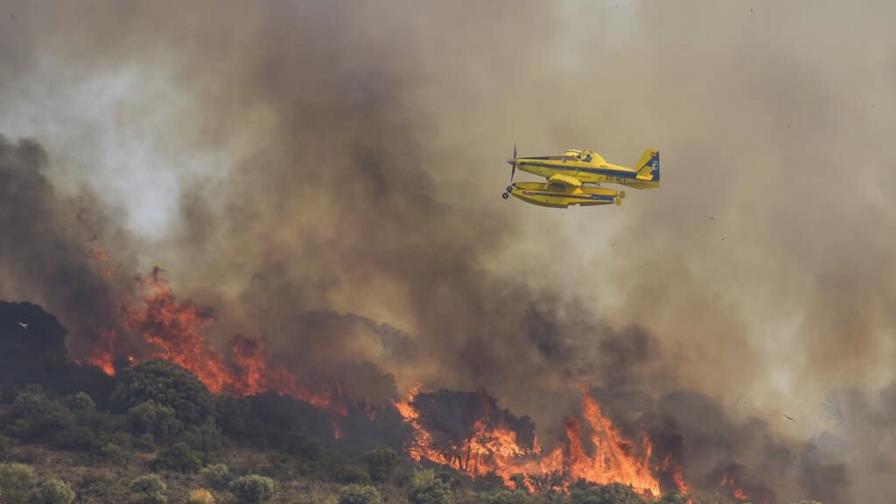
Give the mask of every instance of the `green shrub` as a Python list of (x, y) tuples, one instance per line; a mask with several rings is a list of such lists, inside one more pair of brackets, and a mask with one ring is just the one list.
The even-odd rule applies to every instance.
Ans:
[(192, 473), (198, 471), (202, 466), (202, 459), (201, 454), (193, 450), (186, 443), (177, 443), (169, 447), (161, 450), (157, 456), (151, 463), (151, 467), (155, 470), (167, 470), (176, 471), (184, 473)]
[(392, 449), (387, 447), (380, 447), (365, 454), (364, 459), (367, 467), (367, 471), (371, 479), (378, 482), (384, 482), (390, 480), (400, 460), (399, 454)]
[(51, 479), (44, 482), (32, 491), (29, 502), (32, 504), (72, 504), (76, 496), (74, 491), (64, 482), (58, 479)]
[(382, 501), (380, 495), (376, 488), (368, 485), (360, 485), (352, 484), (344, 487), (340, 490), (338, 504), (378, 504)]
[(450, 485), (435, 476), (432, 471), (422, 471), (415, 474), (412, 479), (409, 497), (411, 504), (452, 504)]
[(499, 490), (489, 494), (485, 497), (484, 504), (528, 504), (532, 502), (531, 498), (522, 490), (516, 490), (512, 491), (508, 490)]
[(173, 408), (158, 403), (152, 400), (147, 400), (129, 409), (127, 413), (128, 424), (132, 432), (137, 435), (150, 434), (156, 442), (164, 442), (171, 439), (183, 430), (183, 424), (177, 419)]
[(339, 469), (335, 475), (335, 479), (341, 483), (369, 485), (371, 482), (371, 478), (365, 470), (356, 466), (344, 466)]
[(97, 445), (97, 438), (95, 434), (91, 429), (82, 426), (74, 425), (59, 432), (53, 436), (52, 445), (56, 448), (67, 450), (78, 450), (89, 451), (94, 449)]
[(166, 504), (167, 500), (166, 493), (167, 487), (163, 481), (156, 475), (145, 475), (132, 480), (130, 487), (130, 496), (128, 502), (130, 504)]
[(571, 504), (644, 504), (644, 502), (631, 486), (618, 483), (613, 483), (606, 485), (601, 485), (579, 484), (574, 485), (570, 495), (570, 500)]
[(71, 412), (82, 412), (95, 410), (96, 406), (92, 398), (84, 392), (78, 392), (78, 393), (65, 398), (64, 404)]
[(688, 498), (676, 492), (672, 492), (674, 493), (669, 493), (663, 496), (663, 498), (658, 501), (657, 500), (657, 504), (688, 504), (689, 500)]
[(20, 394), (15, 400), (9, 414), (10, 422), (7, 429), (10, 434), (23, 440), (30, 441), (43, 441), (60, 431), (70, 428), (74, 423), (74, 417), (70, 411), (57, 401), (51, 400), (42, 392), (35, 390), (29, 390)]
[(1, 434), (0, 435), (0, 461), (5, 461), (9, 455), (15, 445), (13, 440)]
[(0, 464), (0, 493), (3, 504), (24, 504), (35, 485), (37, 480), (34, 470), (28, 465), (17, 463)]
[(227, 488), (231, 480), (231, 476), (228, 466), (224, 464), (213, 464), (202, 469), (200, 473), (209, 486), (217, 490), (223, 490)]
[(229, 488), (240, 504), (258, 504), (267, 502), (273, 497), (275, 490), (275, 486), (274, 481), (270, 478), (258, 475), (249, 475), (238, 478), (231, 483)]
[(158, 404), (173, 409), (177, 419), (187, 426), (198, 426), (215, 417), (215, 406), (213, 397), (195, 375), (173, 363), (159, 360), (154, 360), (141, 363), (131, 368), (124, 369), (116, 379), (117, 383), (108, 400), (114, 412), (124, 413), (146, 401), (153, 401)]

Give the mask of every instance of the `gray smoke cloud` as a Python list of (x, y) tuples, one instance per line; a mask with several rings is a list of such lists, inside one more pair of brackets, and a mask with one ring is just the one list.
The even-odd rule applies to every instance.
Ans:
[[(42, 144), (3, 142), (3, 190), (2, 296), (42, 303), (71, 330), (70, 345), (76, 351), (120, 318), (119, 302), (134, 292), (130, 274), (161, 264), (179, 295), (216, 309), (212, 338), (223, 346), (235, 333), (264, 335), (274, 357), (310, 381), (337, 380), (354, 396), (384, 402), (414, 385), (472, 390), (482, 386), (517, 414), (531, 415), (548, 439), (564, 414), (577, 411), (579, 383), (591, 383), (621, 424), (646, 423), (656, 435), (680, 436), (687, 477), (707, 481), (730, 463), (759, 491), (774, 491), (781, 502), (809, 495), (830, 502), (889, 502), (892, 490), (867, 470), (893, 463), (885, 451), (865, 450), (864, 438), (825, 414), (833, 390), (851, 389), (867, 401), (893, 380), (893, 232), (893, 154), (882, 148), (893, 134), (896, 69), (887, 2), (848, 7), (832, 2), (703, 4), (493, 2), (419, 5), (412, 2), (211, 2), (122, 4), (97, 0), (59, 5), (6, 1), (0, 31), (0, 131), (10, 138), (29, 137)], [(663, 188), (630, 192), (622, 207), (553, 211), (500, 200), (513, 141), (524, 155), (551, 153), (569, 147), (595, 148), (611, 161), (630, 165), (648, 145), (662, 149)], [(95, 240), (120, 266), (106, 279), (89, 259)], [(867, 432), (885, 432), (884, 422), (868, 422)]]

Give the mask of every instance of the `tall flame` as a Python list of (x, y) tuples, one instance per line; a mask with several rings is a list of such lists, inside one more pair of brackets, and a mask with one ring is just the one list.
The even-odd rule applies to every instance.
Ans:
[[(347, 415), (346, 406), (341, 403), (339, 390), (328, 388), (312, 391), (305, 387), (299, 379), (286, 368), (269, 363), (265, 340), (256, 337), (238, 336), (234, 338), (229, 358), (210, 344), (206, 336), (207, 327), (215, 321), (213, 316), (190, 302), (178, 299), (160, 268), (154, 268), (149, 275), (135, 277), (143, 292), (142, 301), (136, 306), (125, 303), (122, 309), (124, 316), (124, 329), (134, 334), (152, 349), (137, 357), (117, 354), (118, 332), (113, 330), (101, 331), (99, 339), (83, 361), (96, 366), (111, 377), (116, 371), (114, 363), (117, 358), (124, 357), (133, 362), (155, 358), (170, 361), (194, 373), (211, 392), (249, 395), (270, 392), (288, 396), (342, 416)], [(108, 263), (108, 256), (99, 248), (92, 255), (101, 265)]]
[(416, 461), (425, 459), (438, 464), (446, 465), (472, 476), (480, 476), (491, 473), (500, 476), (508, 487), (517, 487), (521, 480), (517, 475), (523, 475), (522, 483), (531, 490), (557, 486), (564, 487), (575, 481), (582, 480), (598, 484), (621, 483), (632, 486), (639, 493), (656, 497), (660, 495), (660, 483), (649, 467), (652, 447), (648, 436), (643, 436), (640, 457), (636, 452), (634, 444), (624, 439), (616, 427), (603, 414), (598, 403), (587, 390), (583, 390), (583, 418), (590, 431), (584, 432), (582, 419), (570, 416), (565, 422), (566, 446), (559, 445), (543, 455), (537, 442), (529, 449), (520, 445), (515, 432), (500, 425), (489, 428), (484, 418), (476, 422), (473, 435), (448, 449), (434, 446), (432, 434), (420, 422), (421, 414), (414, 405), (414, 399), (421, 391), (415, 387), (404, 401), (396, 402), (396, 408), (413, 430), (412, 438), (407, 449), (409, 456)]

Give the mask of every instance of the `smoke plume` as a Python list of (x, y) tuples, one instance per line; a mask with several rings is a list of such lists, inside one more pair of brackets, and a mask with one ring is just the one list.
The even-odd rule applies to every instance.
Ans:
[[(69, 352), (86, 360), (97, 341), (112, 338), (118, 358), (141, 345), (123, 321), (123, 304), (140, 298), (133, 275), (159, 265), (179, 297), (209, 309), (211, 344), (224, 349), (236, 337), (263, 338), (271, 359), (309, 384), (336, 383), (348, 397), (387, 405), (417, 384), (428, 390), (485, 390), (517, 415), (532, 417), (542, 440), (562, 438), (562, 417), (581, 408), (579, 386), (588, 383), (613, 419), (632, 435), (643, 427), (684, 465), (685, 478), (704, 488), (720, 488), (727, 478), (761, 500), (784, 502), (810, 496), (829, 502), (889, 502), (893, 496), (883, 475), (896, 460), (872, 439), (892, 428), (889, 385), (893, 381), (894, 227), (892, 154), (883, 148), (894, 131), (896, 68), (888, 3), (851, 6), (830, 2), (704, 4), (491, 2), (484, 4), (350, 1), (130, 3), (89, 0), (58, 5), (6, 0), (0, 20), (0, 230), (0, 296), (40, 303), (69, 329)], [(622, 207), (552, 211), (498, 198), (510, 175), (504, 163), (515, 141), (524, 156), (551, 153), (570, 147), (594, 148), (611, 161), (630, 165), (648, 145), (662, 150), (663, 188), (630, 192)]]

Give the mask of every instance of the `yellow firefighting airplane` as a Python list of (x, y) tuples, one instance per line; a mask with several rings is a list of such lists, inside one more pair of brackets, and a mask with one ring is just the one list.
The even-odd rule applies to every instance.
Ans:
[[(636, 166), (632, 168), (609, 163), (597, 153), (589, 150), (567, 150), (560, 156), (528, 157), (517, 157), (514, 144), (513, 158), (507, 161), (512, 166), (511, 183), (502, 195), (505, 200), (512, 195), (528, 203), (550, 207), (566, 208), (571, 205), (589, 206), (594, 205), (620, 204), (626, 192), (600, 187), (600, 183), (613, 183), (639, 189), (659, 187), (660, 181), (659, 151), (654, 149), (646, 149)], [(547, 182), (526, 182), (512, 183), (516, 168), (546, 178)]]

